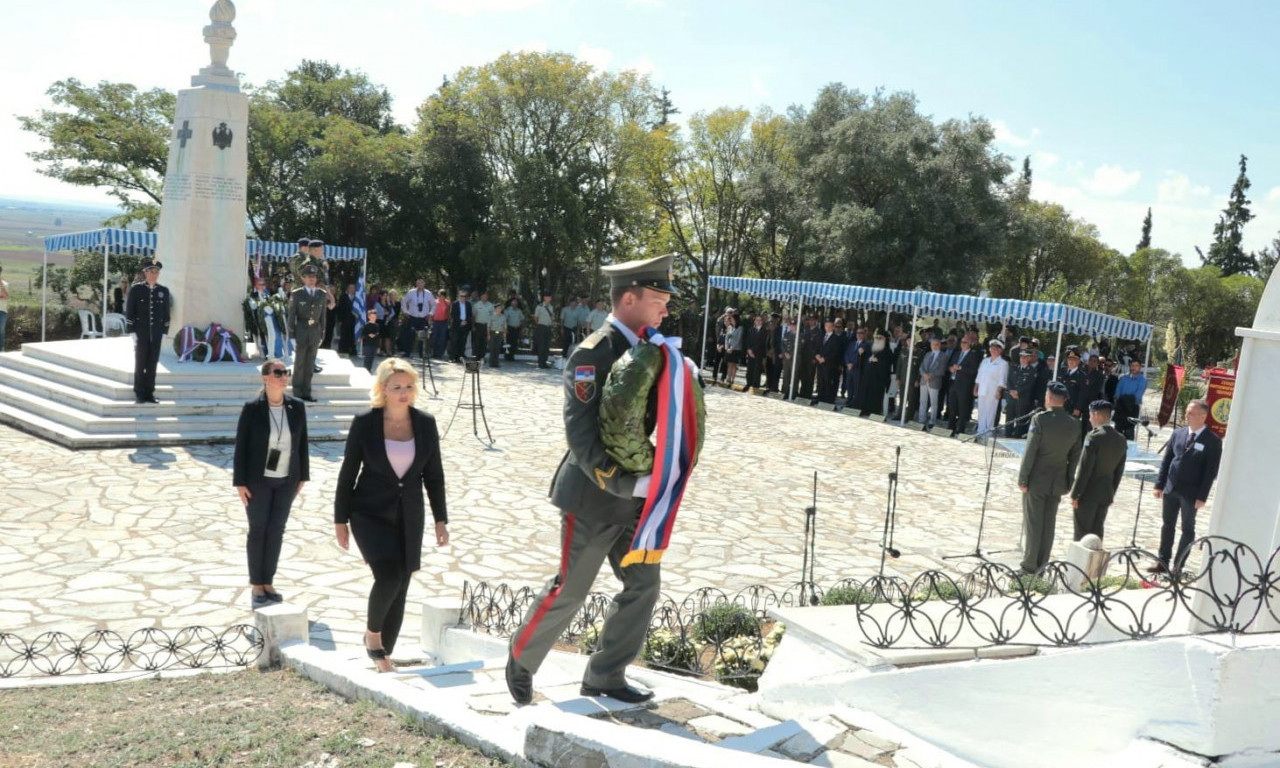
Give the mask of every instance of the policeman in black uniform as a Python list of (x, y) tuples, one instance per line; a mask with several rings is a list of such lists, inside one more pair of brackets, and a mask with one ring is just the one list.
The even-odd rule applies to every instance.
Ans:
[(143, 266), (144, 282), (136, 283), (130, 287), (126, 302), (125, 312), (127, 323), (135, 338), (134, 390), (136, 403), (159, 403), (154, 394), (156, 373), (162, 340), (169, 330), (172, 297), (168, 289), (157, 282), (162, 264), (153, 258)]
[[(606, 558), (624, 588), (613, 601), (600, 634), (598, 648), (587, 664), (581, 691), (583, 696), (606, 696), (629, 703), (646, 702), (654, 694), (627, 684), (624, 671), (642, 649), (660, 586), (660, 562), (620, 565), (629, 550), (648, 491), (649, 477), (625, 473), (607, 454), (599, 431), (600, 392), (614, 362), (640, 340), (644, 327), (657, 327), (667, 313), (666, 305), (673, 292), (670, 255), (603, 268), (610, 279), (613, 309), (604, 326), (587, 337), (570, 355), (562, 377), (565, 391), (564, 420), (568, 449), (554, 477), (551, 502), (560, 509), (562, 551), (559, 570), (538, 595), (525, 619), (511, 638), (506, 678), (509, 691), (518, 705), (532, 701), (532, 677), (580, 608)], [(654, 396), (652, 391), (646, 427), (652, 429)]]

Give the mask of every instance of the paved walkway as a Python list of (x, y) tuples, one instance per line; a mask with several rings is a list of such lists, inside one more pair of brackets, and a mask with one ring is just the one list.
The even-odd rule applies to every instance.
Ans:
[[(878, 567), (887, 482), (896, 446), (902, 446), (896, 544), (903, 554), (889, 569), (909, 577), (927, 568), (970, 569), (974, 561), (940, 558), (973, 550), (986, 479), (986, 454), (981, 447), (851, 416), (714, 388), (707, 393), (709, 435), (664, 562), (664, 591), (676, 597), (705, 585), (734, 590), (759, 582), (780, 590), (799, 580), (806, 505), (810, 505), (814, 472), (818, 472), (816, 581), (820, 584), (872, 575)], [(230, 485), (231, 446), (204, 446), (72, 452), (7, 428), (0, 428), (4, 494), (0, 509), (0, 629), (28, 638), (53, 629), (74, 634), (102, 626), (120, 631), (146, 626), (227, 625), (251, 618), (243, 549), (246, 518)], [(464, 580), (488, 580), (526, 586), (543, 582), (558, 562), (558, 513), (546, 500), (547, 484), (564, 450), (559, 373), (517, 363), (482, 375), (486, 412), (497, 444), (490, 450), (472, 435), (469, 414), (462, 411), (443, 445), (451, 519), (451, 547), (428, 550), (411, 593), (411, 606), (430, 595), (460, 596)], [(370, 576), (356, 552), (343, 552), (332, 542), (331, 499), (343, 445), (314, 444), (311, 481), (295, 504), (275, 584), (290, 601), (307, 606), (316, 642), (358, 643)], [(988, 551), (1016, 548), (1021, 520), (1014, 476), (997, 456), (983, 545)], [(447, 425), (463, 383), (460, 367), (446, 365), (438, 376), (440, 398), (418, 401)], [(1108, 522), (1109, 543), (1128, 544), (1138, 483), (1126, 480)], [(1158, 507), (1148, 494), (1138, 540), (1152, 549), (1158, 541)], [(1057, 554), (1063, 554), (1072, 528), (1065, 503), (1059, 521)], [(417, 608), (411, 607), (405, 640), (418, 636)], [(613, 575), (605, 573), (596, 588), (614, 589)], [(996, 556), (1016, 563), (1017, 552)]]

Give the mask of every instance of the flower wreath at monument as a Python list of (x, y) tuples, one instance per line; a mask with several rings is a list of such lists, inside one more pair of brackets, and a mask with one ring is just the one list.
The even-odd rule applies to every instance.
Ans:
[(214, 322), (204, 331), (190, 325), (184, 326), (174, 337), (173, 346), (179, 362), (215, 362), (220, 361), (245, 362), (243, 341), (234, 332)]
[(285, 341), (287, 337), (285, 332), (287, 312), (287, 301), (274, 295), (262, 300), (249, 295), (243, 303), (247, 327), (252, 327), (259, 351), (270, 357), (286, 357)]

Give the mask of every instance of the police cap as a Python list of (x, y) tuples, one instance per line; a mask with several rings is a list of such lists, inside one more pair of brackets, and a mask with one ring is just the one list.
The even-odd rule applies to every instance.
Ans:
[(311, 242), (311, 238), (307, 237), (303, 237), (298, 239), (297, 244), (299, 248), (305, 248), (310, 246)]
[(1003, 349), (1005, 345), (1003, 341), (998, 338), (993, 338), (989, 341), (988, 346), (994, 346)]
[(319, 239), (311, 239), (308, 245), (313, 248), (316, 247), (321, 247), (325, 245), (323, 241)]
[(669, 294), (675, 294), (676, 290), (673, 284), (672, 255), (665, 255), (647, 259), (603, 267), (602, 270), (609, 279), (611, 288), (643, 287)]
[(1092, 412), (1097, 412), (1104, 411), (1108, 413), (1112, 412), (1113, 408), (1112, 404), (1108, 401), (1103, 399), (1093, 401), (1089, 405), (1089, 410)]
[(143, 271), (158, 270), (162, 269), (162, 263), (153, 257), (152, 259), (145, 263), (142, 268)]

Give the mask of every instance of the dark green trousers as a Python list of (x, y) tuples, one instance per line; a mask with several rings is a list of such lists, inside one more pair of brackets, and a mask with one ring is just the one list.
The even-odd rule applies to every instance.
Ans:
[(1110, 504), (1087, 500), (1082, 498), (1079, 502), (1079, 506), (1074, 509), (1074, 540), (1079, 541), (1086, 535), (1092, 533), (1102, 539), (1104, 524)]
[(511, 638), (511, 654), (520, 666), (532, 673), (536, 672), (556, 641), (563, 635), (587, 597), (606, 558), (624, 588), (614, 597), (606, 615), (597, 650), (590, 657), (583, 681), (586, 686), (608, 689), (625, 685), (625, 669), (641, 652), (660, 589), (660, 564), (634, 564), (621, 569), (620, 562), (629, 550), (636, 524), (617, 525), (598, 522), (589, 516), (580, 516), (562, 511), (562, 551), (559, 571), (538, 594), (525, 619)]
[(1024, 557), (1021, 564), (1022, 570), (1029, 573), (1038, 573), (1050, 559), (1054, 541), (1057, 511), (1061, 496), (1055, 494), (1040, 492), (1033, 485), (1023, 495), (1023, 505), (1025, 542)]

